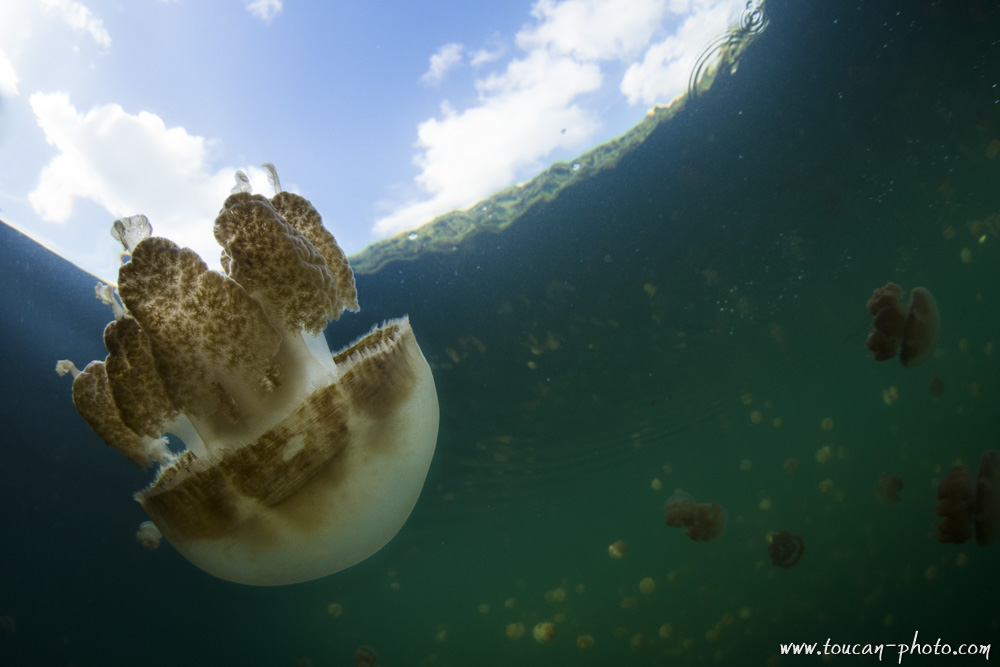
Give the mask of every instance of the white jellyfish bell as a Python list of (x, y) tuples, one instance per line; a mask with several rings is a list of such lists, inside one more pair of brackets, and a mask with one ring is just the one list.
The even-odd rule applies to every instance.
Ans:
[[(278, 585), (320, 578), (363, 560), (384, 546), (401, 528), (417, 502), (434, 452), (440, 413), (432, 374), (406, 317), (387, 322), (332, 356), (322, 331), (345, 310), (359, 310), (353, 273), (346, 257), (308, 200), (280, 190), (273, 167), (267, 165), (277, 194), (271, 199), (251, 193), (240, 178), (215, 222), (215, 237), (222, 247), (223, 274), (209, 269), (196, 252), (152, 235), (144, 216), (122, 219), (114, 228), (132, 258), (120, 268), (118, 289), (123, 309), (105, 289), (98, 294), (116, 310), (103, 335), (109, 355), (79, 371), (70, 361), (59, 362), (57, 371), (74, 373), (73, 400), (81, 415), (102, 439), (142, 467), (160, 464), (155, 481), (135, 496), (164, 537), (193, 564), (220, 578), (245, 584)], [(166, 445), (167, 432), (182, 440), (187, 450), (175, 454)]]

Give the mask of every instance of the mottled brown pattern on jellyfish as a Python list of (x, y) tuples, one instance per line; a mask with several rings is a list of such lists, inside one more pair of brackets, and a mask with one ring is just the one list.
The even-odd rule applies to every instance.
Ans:
[(156, 361), (153, 355), (148, 337), (133, 317), (125, 316), (108, 324), (104, 332), (104, 342), (109, 353), (105, 363), (111, 390), (122, 422), (136, 433), (153, 438), (159, 437), (164, 431), (164, 426), (178, 415), (178, 411), (171, 402), (164, 384), (156, 369)]
[(115, 448), (135, 464), (144, 469), (150, 466), (149, 448), (145, 438), (134, 432), (125, 425), (118, 412), (109, 383), (104, 362), (94, 361), (87, 365), (73, 380), (72, 393), (74, 404), (77, 410), (94, 432), (98, 434), (106, 444)]
[[(273, 207), (293, 227), (307, 237), (312, 244), (324, 258), (328, 268), (334, 276), (338, 291), (339, 302), (342, 309), (357, 312), (359, 308), (354, 276), (346, 255), (336, 242), (335, 238), (324, 225), (320, 215), (308, 200), (298, 195), (287, 192), (279, 192), (271, 200)], [(331, 315), (332, 319), (338, 319), (340, 312)]]
[(230, 195), (215, 222), (215, 237), (223, 248), (227, 261), (227, 273), (261, 303), (278, 326), (291, 330), (303, 330), (315, 334), (323, 330), (329, 319), (338, 319), (345, 307), (335, 275), (330, 270), (322, 255), (303, 233), (291, 226), (274, 208), (269, 200), (262, 196), (242, 192)]
[(166, 239), (151, 236), (138, 244), (130, 260), (119, 270), (119, 292), (125, 305), (148, 337), (158, 373), (175, 409), (205, 419), (217, 418), (232, 424), (240, 420), (240, 409), (233, 394), (241, 392), (238, 385), (248, 382), (266, 388), (277, 382), (274, 362), (281, 340), (258, 303), (249, 297), (241, 285), (227, 277), (210, 270), (197, 254)]

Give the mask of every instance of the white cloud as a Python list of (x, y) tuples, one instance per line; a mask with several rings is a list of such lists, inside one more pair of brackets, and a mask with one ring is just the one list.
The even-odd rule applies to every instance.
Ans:
[(110, 35), (103, 25), (103, 20), (95, 16), (91, 10), (81, 3), (73, 0), (42, 0), (42, 4), (50, 11), (56, 12), (61, 19), (71, 28), (75, 31), (89, 33), (96, 43), (105, 47), (109, 47), (111, 43)]
[(738, 0), (717, 0), (710, 2), (702, 2), (695, 12), (687, 17), (675, 33), (649, 47), (641, 62), (633, 63), (626, 72), (619, 87), (632, 106), (641, 103), (648, 105), (667, 103), (685, 92), (692, 71), (703, 49), (714, 39), (720, 36), (735, 21), (745, 7), (745, 3)]
[[(440, 116), (419, 123), (414, 163), (420, 170), (414, 181), (426, 197), (403, 203), (375, 223), (374, 232), (380, 236), (415, 228), (450, 210), (467, 207), (539, 169), (557, 149), (585, 149), (598, 132), (608, 98), (586, 97), (603, 87), (602, 64), (611, 63), (630, 65), (619, 89), (629, 103), (668, 101), (684, 90), (693, 65), (705, 45), (725, 31), (745, 6), (744, 0), (537, 0), (531, 11), (532, 21), (520, 29), (514, 41), (523, 54), (509, 61), (503, 69), (476, 80), (477, 103), (461, 111), (444, 101)], [(502, 55), (501, 48), (475, 50), (469, 63), (481, 66)]]
[(536, 51), (526, 58), (513, 61), (502, 74), (491, 76), (476, 83), (481, 97), (478, 105), (459, 113), (446, 103), (442, 104), (442, 117), (429, 119), (419, 125), (417, 146), (422, 150), (414, 160), (422, 171), (415, 181), (432, 197), (428, 200), (412, 202), (376, 222), (375, 233), (384, 235), (416, 227), (445, 211), (464, 207), (515, 181), (519, 172), (529, 166), (538, 166), (541, 158), (558, 148), (577, 146), (592, 136), (600, 124), (596, 116), (572, 102), (577, 96), (600, 88), (602, 77), (596, 65), (578, 63), (569, 58), (554, 56), (544, 51)]
[(17, 84), (20, 80), (14, 68), (13, 64), (0, 46), (0, 97), (16, 97), (19, 93)]
[(448, 71), (461, 62), (462, 45), (457, 43), (450, 43), (442, 46), (435, 54), (430, 57), (429, 70), (419, 78), (422, 82), (431, 84), (440, 82)]
[(558, 3), (553, 0), (539, 0), (532, 9), (532, 16), (539, 21), (536, 25), (518, 34), (516, 43), (525, 50), (545, 48), (555, 53), (565, 54), (584, 61), (626, 58), (641, 51), (647, 44), (666, 13), (665, 0), (631, 0), (619, 1), (597, 0), (566, 0)]
[[(33, 93), (29, 102), (48, 143), (59, 152), (41, 171), (37, 188), (27, 196), (35, 212), (45, 221), (65, 226), (77, 223), (72, 218), (75, 199), (90, 200), (108, 211), (107, 228), (116, 217), (141, 213), (149, 217), (155, 232), (196, 250), (211, 265), (217, 267), (219, 249), (212, 236), (214, 217), (233, 184), (233, 167), (211, 171), (207, 162), (207, 141), (179, 127), (168, 128), (159, 116), (143, 111), (132, 115), (116, 104), (107, 104), (80, 114), (64, 93)], [(260, 170), (249, 170), (255, 191), (267, 190), (266, 177)], [(90, 228), (91, 246), (108, 241), (107, 237), (95, 235)], [(95, 272), (100, 272), (85, 262), (67, 257)]]
[(272, 18), (282, 11), (283, 7), (282, 0), (251, 0), (246, 3), (246, 8), (253, 16), (269, 23)]
[(506, 50), (501, 46), (498, 46), (492, 49), (479, 49), (470, 57), (470, 64), (475, 67), (487, 64), (496, 60), (503, 56)]

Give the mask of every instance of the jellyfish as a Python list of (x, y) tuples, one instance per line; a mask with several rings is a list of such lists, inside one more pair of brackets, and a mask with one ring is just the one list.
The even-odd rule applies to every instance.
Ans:
[(533, 629), (533, 635), (536, 641), (539, 643), (545, 644), (550, 643), (556, 634), (556, 628), (554, 623), (546, 621), (537, 623)]
[(672, 527), (683, 527), (687, 536), (694, 541), (710, 541), (720, 536), (724, 530), (728, 515), (718, 502), (706, 503), (698, 503), (691, 495), (684, 492), (677, 492), (666, 501), (665, 508), (665, 524)]
[(935, 514), (943, 519), (938, 524), (938, 541), (944, 543), (964, 543), (972, 537), (973, 531), (972, 517), (975, 511), (975, 488), (972, 482), (970, 468), (966, 465), (957, 465), (952, 468), (944, 481), (938, 486), (937, 493), (938, 502), (935, 508)]
[[(385, 545), (403, 526), (420, 494), (435, 448), (440, 413), (433, 378), (407, 317), (389, 320), (333, 355), (323, 334), (328, 322), (359, 308), (353, 273), (346, 257), (308, 200), (281, 190), (273, 166), (265, 164), (276, 193), (271, 199), (251, 193), (243, 172), (215, 221), (215, 237), (222, 247), (222, 273), (210, 270), (195, 252), (153, 235), (143, 215), (119, 220), (114, 227), (131, 258), (119, 268), (119, 306), (108, 288), (98, 292), (116, 317), (104, 330), (107, 359), (90, 363), (81, 372), (69, 360), (58, 363), (56, 371), (73, 374), (73, 401), (82, 417), (103, 440), (142, 468), (158, 465), (154, 481), (134, 496), (163, 535), (191, 563), (222, 579), (253, 585), (280, 585), (317, 579), (364, 560)], [(183, 443), (183, 451), (168, 446), (167, 434)]]
[(899, 494), (903, 487), (903, 479), (893, 476), (883, 472), (880, 477), (879, 482), (875, 485), (873, 490), (876, 497), (880, 501), (886, 504), (897, 504), (901, 499)]
[(891, 282), (875, 290), (866, 305), (870, 314), (874, 316), (872, 327), (865, 344), (877, 361), (889, 360), (898, 354), (903, 367), (911, 368), (918, 365), (930, 358), (936, 347), (940, 334), (940, 314), (934, 297), (926, 288), (916, 287), (910, 292), (909, 307), (905, 310), (900, 300), (902, 290), (899, 285)]
[(354, 657), (355, 663), (355, 667), (377, 667), (377, 655), (373, 649), (366, 645), (361, 645), (356, 651)]
[(512, 640), (517, 640), (523, 637), (525, 633), (525, 625), (521, 622), (515, 622), (507, 625), (505, 631), (508, 638)]
[(980, 459), (977, 478), (973, 482), (970, 467), (966, 465), (958, 465), (952, 468), (947, 477), (937, 488), (938, 501), (934, 512), (943, 519), (938, 524), (938, 540), (943, 543), (964, 543), (974, 535), (978, 544), (986, 546), (994, 542), (1000, 532), (1000, 456), (993, 448), (983, 453)]
[(767, 535), (767, 550), (775, 566), (787, 569), (797, 564), (801, 559), (804, 553), (804, 542), (801, 537), (785, 530)]
[(608, 546), (608, 553), (612, 558), (619, 559), (623, 557), (627, 550), (627, 545), (623, 540), (618, 540)]
[(151, 521), (143, 521), (140, 525), (136, 533), (136, 539), (142, 547), (150, 551), (154, 551), (159, 547), (162, 536), (161, 532), (157, 528)]
[(974, 518), (977, 543), (983, 546), (993, 543), (1000, 532), (1000, 463), (998, 454), (996, 450), (990, 449), (981, 456), (976, 485), (976, 504)]

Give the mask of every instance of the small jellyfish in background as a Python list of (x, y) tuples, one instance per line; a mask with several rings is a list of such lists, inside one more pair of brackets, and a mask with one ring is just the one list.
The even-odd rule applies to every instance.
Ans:
[(900, 300), (902, 290), (899, 285), (891, 282), (875, 290), (866, 305), (869, 312), (874, 317), (866, 345), (877, 361), (889, 360), (899, 354), (900, 362), (907, 368), (915, 367), (930, 358), (936, 348), (940, 335), (940, 315), (936, 301), (931, 293), (924, 287), (916, 287), (910, 292), (909, 307), (905, 309)]
[(362, 645), (356, 651), (354, 657), (354, 663), (355, 667), (377, 667), (377, 656), (374, 650), (370, 646)]
[(709, 541), (717, 538), (723, 533), (727, 520), (726, 510), (717, 502), (707, 503), (698, 503), (690, 494), (683, 492), (677, 492), (666, 501), (665, 508), (665, 524), (671, 527), (682, 527), (689, 538), (695, 541)]
[(546, 621), (547, 622), (541, 622), (535, 625), (533, 631), (533, 636), (538, 643), (546, 644), (551, 642), (556, 635), (556, 628), (554, 623)]
[(151, 521), (143, 521), (140, 525), (136, 533), (136, 539), (142, 547), (150, 551), (154, 551), (160, 546), (160, 542), (162, 538), (162, 534)]
[(525, 625), (521, 622), (515, 622), (507, 625), (505, 631), (508, 638), (512, 640), (517, 640), (522, 638), (525, 633)]
[(944, 393), (945, 389), (945, 382), (939, 377), (935, 376), (930, 381), (928, 387), (932, 397), (937, 398), (941, 397)]
[(608, 552), (611, 557), (617, 559), (621, 559), (627, 551), (627, 545), (623, 540), (618, 540), (608, 546)]
[(952, 468), (947, 477), (937, 488), (938, 503), (935, 507), (935, 514), (943, 519), (938, 524), (938, 542), (963, 544), (974, 535), (978, 544), (986, 546), (995, 541), (1000, 531), (1000, 457), (996, 450), (990, 449), (981, 456), (977, 479), (973, 483), (970, 466), (959, 465)]
[[(273, 165), (264, 165), (276, 193), (272, 198), (251, 193), (246, 175), (238, 171), (237, 183), (215, 220), (214, 236), (222, 247), (222, 272), (211, 270), (195, 252), (153, 235), (144, 215), (119, 219), (112, 229), (130, 257), (118, 270), (118, 304), (111, 289), (98, 289), (98, 297), (112, 308), (113, 319), (104, 330), (107, 359), (89, 363), (81, 372), (70, 360), (58, 362), (56, 372), (73, 375), (73, 402), (81, 416), (102, 439), (140, 467), (158, 466), (154, 482), (134, 496), (166, 539), (191, 563), (219, 578), (252, 585), (280, 585), (317, 579), (364, 560), (390, 541), (405, 523), (421, 492), (436, 445), (440, 412), (433, 377), (406, 316), (376, 327), (348, 347), (332, 355), (323, 332), (330, 321), (359, 308), (354, 275), (347, 258), (308, 199), (281, 190)], [(167, 433), (183, 450), (168, 448)]]
[(774, 565), (785, 569), (793, 567), (800, 561), (804, 553), (804, 542), (801, 537), (785, 530), (767, 535), (767, 550)]
[(901, 501), (900, 493), (903, 487), (903, 479), (893, 476), (883, 472), (873, 490), (876, 497), (880, 502), (887, 504), (895, 504)]

